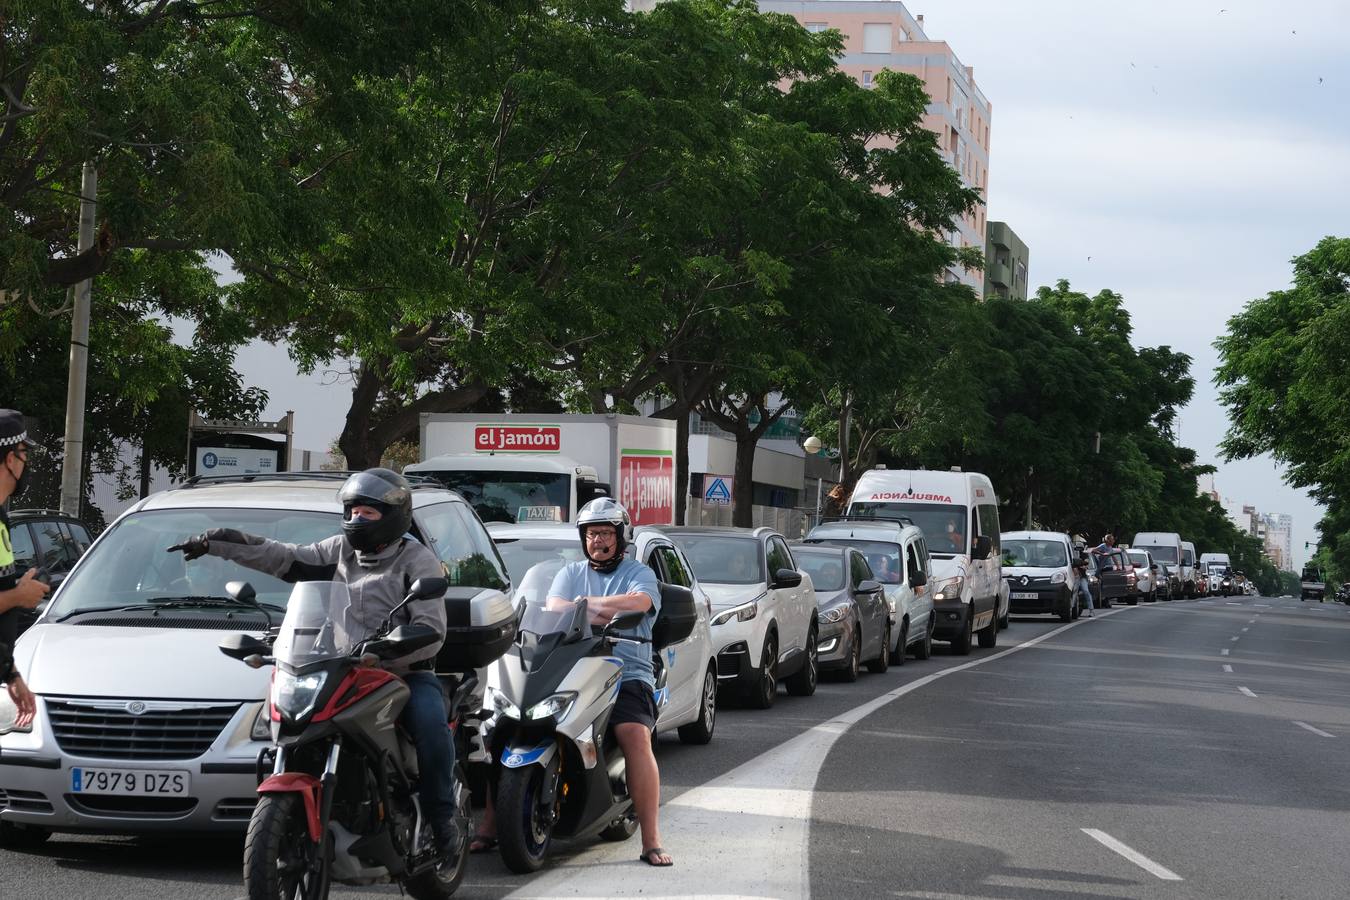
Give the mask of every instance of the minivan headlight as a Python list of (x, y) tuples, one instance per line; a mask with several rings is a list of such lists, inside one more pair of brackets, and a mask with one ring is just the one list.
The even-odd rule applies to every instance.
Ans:
[(282, 714), (293, 721), (304, 719), (312, 713), (327, 677), (327, 673), (322, 671), (301, 675), (296, 675), (277, 669), (273, 681), (271, 695), (271, 701)]
[(1061, 571), (1053, 573), (1050, 580), (1052, 584), (1064, 584), (1067, 580), (1067, 576), (1065, 572)]
[(937, 601), (945, 600), (960, 599), (965, 580), (963, 576), (955, 576), (937, 582), (933, 599)]
[(757, 601), (750, 602), (724, 611), (713, 618), (710, 624), (716, 626), (728, 623), (734, 618), (738, 621), (742, 622), (754, 619), (757, 614)]

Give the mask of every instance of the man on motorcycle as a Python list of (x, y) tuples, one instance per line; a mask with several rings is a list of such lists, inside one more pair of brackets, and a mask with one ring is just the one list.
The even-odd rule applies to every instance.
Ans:
[[(407, 479), (390, 469), (373, 468), (350, 476), (337, 494), (343, 509), (342, 534), (306, 546), (284, 543), (230, 529), (211, 529), (170, 548), (192, 561), (207, 553), (280, 578), (288, 582), (334, 580), (346, 583), (351, 596), (351, 620), (373, 634), (406, 596), (412, 583), (422, 577), (443, 577), (446, 571), (432, 551), (407, 535), (412, 523), (412, 497)], [(456, 821), (454, 798), (454, 753), (441, 686), (435, 675), (434, 660), (441, 647), (438, 643), (382, 664), (386, 669), (402, 677), (411, 693), (401, 720), (417, 748), (421, 801), (434, 829), (439, 850), (447, 855), (456, 847), (465, 826)], [(394, 624), (426, 624), (444, 639), (447, 623), (443, 599), (410, 602), (402, 611), (407, 621)]]

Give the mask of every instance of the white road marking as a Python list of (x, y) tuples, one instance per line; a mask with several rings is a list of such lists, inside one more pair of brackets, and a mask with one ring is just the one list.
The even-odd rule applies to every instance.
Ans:
[(1254, 604), (1255, 608), (1270, 608), (1272, 607), (1268, 604)]
[(1241, 630), (1242, 633), (1245, 633), (1249, 631), (1249, 626), (1247, 627), (1243, 627)]
[(1227, 605), (1241, 605), (1241, 603), (1234, 601), (1227, 601)]
[(1240, 686), (1238, 690), (1245, 695), (1251, 698), (1255, 698), (1258, 696), (1248, 688), (1244, 686)]
[(1294, 721), (1293, 724), (1320, 736), (1328, 738), (1333, 738), (1336, 736), (1301, 721)]
[(1220, 651), (1222, 656), (1227, 656), (1230, 654), (1230, 650), (1227, 648), (1225, 648)]
[[(650, 880), (634, 877), (638, 848), (635, 841), (596, 844), (572, 856), (552, 859), (549, 869), (511, 894), (509, 898), (642, 896), (646, 900), (692, 896), (809, 898), (809, 837), (811, 802), (818, 774), (835, 742), (852, 726), (888, 704), (939, 679), (983, 665), (1035, 646), (1089, 620), (1080, 619), (1005, 650), (923, 676), (816, 726), (661, 806), (661, 825), (669, 848), (678, 853), (679, 882), (666, 891)], [(1142, 607), (1123, 607), (1097, 614), (1106, 617)], [(725, 839), (728, 834), (737, 835), (734, 843)]]
[(1180, 876), (1106, 833), (1096, 829), (1083, 828), (1083, 832), (1103, 845), (1161, 880), (1174, 881), (1183, 881)]
[(1233, 671), (1232, 665), (1227, 664), (1223, 664), (1223, 671), (1226, 673), (1232, 673)]
[(1238, 636), (1234, 636), (1230, 638), (1230, 642), (1236, 642), (1240, 639), (1239, 638)]

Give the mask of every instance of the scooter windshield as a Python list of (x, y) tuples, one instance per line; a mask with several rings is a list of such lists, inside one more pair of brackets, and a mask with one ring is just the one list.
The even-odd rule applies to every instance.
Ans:
[(549, 593), (554, 577), (564, 564), (557, 560), (536, 564), (527, 571), (516, 591), (518, 609), (523, 606), (519, 631), (540, 636), (559, 634), (564, 642), (590, 634), (588, 607), (585, 599), (550, 597)]
[(318, 582), (299, 582), (294, 585), (274, 648), (275, 659), (297, 668), (316, 662), (348, 655), (366, 635), (359, 633), (351, 617), (350, 597), (346, 583), (332, 581)]

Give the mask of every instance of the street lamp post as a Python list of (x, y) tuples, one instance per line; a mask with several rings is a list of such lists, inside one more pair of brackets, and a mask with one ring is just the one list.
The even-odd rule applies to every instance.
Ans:
[[(813, 435), (809, 435), (802, 443), (803, 450), (809, 455), (813, 456), (821, 451), (822, 444), (819, 438)], [(819, 525), (821, 514), (821, 498), (823, 483), (823, 478), (818, 476), (817, 481), (817, 488), (815, 508), (815, 516), (813, 525)]]

